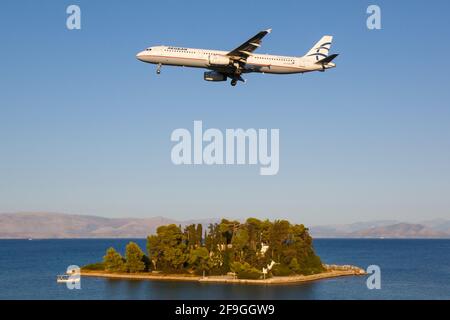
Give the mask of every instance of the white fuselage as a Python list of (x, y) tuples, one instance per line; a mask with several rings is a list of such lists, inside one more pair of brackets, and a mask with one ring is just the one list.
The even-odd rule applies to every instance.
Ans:
[[(137, 54), (137, 58), (144, 62), (155, 64), (202, 68), (213, 70), (217, 70), (229, 68), (233, 63), (227, 55), (227, 51), (164, 46), (153, 46)], [(302, 57), (284, 56), (261, 54), (252, 54), (246, 60), (243, 73), (254, 72), (280, 74), (285, 74), (302, 73), (314, 71), (322, 71), (324, 66), (317, 64), (314, 57)], [(335, 63), (330, 63), (325, 66), (326, 69), (335, 67)]]

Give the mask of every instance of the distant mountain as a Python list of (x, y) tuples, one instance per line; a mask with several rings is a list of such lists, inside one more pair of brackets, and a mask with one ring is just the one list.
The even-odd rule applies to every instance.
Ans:
[(319, 226), (311, 227), (310, 230), (313, 237), (322, 238), (406, 238), (450, 238), (450, 220), (440, 219), (436, 220), (430, 220), (419, 224), (403, 223), (389, 220), (357, 223), (346, 225), (341, 225)]
[(440, 219), (436, 219), (432, 220), (428, 220), (421, 222), (421, 224), (434, 230), (450, 234), (450, 220)]
[[(200, 223), (206, 228), (209, 223), (218, 222), (219, 219), (209, 219), (180, 221), (163, 217), (139, 218), (107, 218), (96, 216), (41, 212), (27, 212), (25, 213), (6, 213), (0, 214), (0, 239), (10, 238), (14, 239), (21, 238), (32, 238), (36, 239), (43, 238), (143, 238), (154, 233), (160, 225), (174, 224), (184, 226), (194, 223)], [(393, 220), (384, 220), (364, 222), (360, 222), (349, 224), (314, 226), (309, 228), (312, 236), (316, 238), (444, 238), (450, 238), (450, 220), (442, 219), (422, 221), (417, 224), (404, 223)]]
[(371, 228), (358, 231), (351, 234), (355, 237), (366, 238), (380, 237), (391, 238), (438, 238), (449, 237), (448, 233), (436, 231), (423, 225), (419, 224), (398, 223), (398, 224), (391, 225)]
[(379, 220), (375, 221), (365, 222), (360, 222), (349, 224), (332, 225), (314, 226), (309, 228), (311, 233), (315, 237), (349, 237), (349, 235), (362, 230), (391, 225), (398, 223), (398, 221), (394, 220)]
[(0, 214), (0, 238), (97, 238), (143, 238), (155, 232), (158, 226), (170, 224), (175, 224), (184, 226), (193, 223), (206, 225), (217, 220), (213, 219), (181, 221), (174, 220), (162, 217), (142, 218), (107, 218), (95, 216), (79, 215), (73, 215), (57, 213), (37, 212), (30, 212), (28, 213), (8, 213)]

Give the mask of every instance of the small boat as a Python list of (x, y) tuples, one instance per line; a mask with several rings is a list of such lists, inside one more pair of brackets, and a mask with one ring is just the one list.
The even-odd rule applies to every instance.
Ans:
[(81, 278), (77, 277), (70, 278), (70, 275), (66, 274), (64, 275), (57, 275), (57, 283), (78, 282), (81, 280), (79, 279)]

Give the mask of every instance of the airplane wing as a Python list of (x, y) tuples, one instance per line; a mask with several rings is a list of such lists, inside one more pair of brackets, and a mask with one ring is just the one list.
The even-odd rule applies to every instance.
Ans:
[(229, 55), (232, 59), (244, 62), (252, 53), (254, 51), (259, 47), (260, 47), (263, 37), (265, 36), (273, 30), (269, 29), (266, 29), (268, 30), (261, 31), (250, 39), (245, 42), (235, 49), (231, 51), (227, 54), (228, 57)]

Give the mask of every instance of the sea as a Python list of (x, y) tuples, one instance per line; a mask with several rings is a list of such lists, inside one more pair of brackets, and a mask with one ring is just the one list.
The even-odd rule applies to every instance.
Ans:
[(450, 240), (403, 240), (381, 239), (315, 239), (314, 244), (317, 253), (325, 264), (351, 264), (366, 269), (374, 265), (380, 268), (379, 289), (366, 285), (374, 282), (370, 275), (335, 278), (297, 284), (277, 285), (209, 284), (205, 283), (138, 280), (116, 280), (100, 278), (81, 278), (80, 289), (68, 288), (66, 284), (56, 283), (56, 275), (64, 273), (69, 265), (83, 265), (101, 260), (107, 248), (112, 246), (122, 252), (129, 241), (135, 241), (145, 250), (146, 239), (66, 239), (62, 240), (0, 240), (0, 299), (75, 299), (79, 300), (152, 299), (181, 299), (286, 299), (290, 300), (367, 299), (450, 299)]

